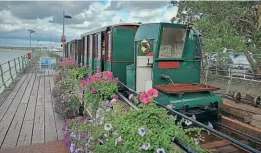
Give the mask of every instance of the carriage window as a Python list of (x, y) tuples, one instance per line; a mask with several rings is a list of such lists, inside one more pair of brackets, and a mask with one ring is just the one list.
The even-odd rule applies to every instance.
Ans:
[(111, 35), (112, 37), (111, 33), (108, 33), (108, 51), (107, 60), (110, 61), (111, 60), (111, 56), (112, 44), (111, 38), (112, 39)]
[(163, 29), (161, 43), (160, 47), (159, 58), (182, 58), (182, 56), (184, 45), (186, 34), (186, 29), (180, 28), (170, 28), (164, 27)]
[(84, 57), (87, 58), (88, 56), (88, 48), (87, 44), (88, 40), (87, 41), (87, 37), (88, 36), (84, 37)]
[(101, 56), (101, 33), (99, 33), (98, 36), (97, 45), (98, 43), (97, 52), (97, 56), (100, 60)]
[(89, 37), (89, 58), (92, 58), (93, 55), (92, 54), (93, 43), (93, 39), (92, 35), (90, 36)]

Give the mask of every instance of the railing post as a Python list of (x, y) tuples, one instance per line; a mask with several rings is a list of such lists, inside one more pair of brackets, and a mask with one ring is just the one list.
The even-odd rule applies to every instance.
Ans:
[(21, 57), (18, 57), (19, 69), (19, 74), (21, 71), (21, 66), (20, 61), (21, 63), (20, 58)]
[(24, 71), (24, 56), (22, 56), (22, 71)]
[(16, 59), (14, 59), (14, 64), (16, 75), (18, 74), (17, 69), (16, 63)]
[(6, 85), (4, 79), (4, 75), (3, 77), (4, 73), (3, 75), (2, 65), (0, 65), (0, 67), (1, 79), (5, 89), (6, 87)]
[(13, 82), (13, 78), (11, 70), (10, 61), (8, 61), (9, 70), (10, 76)]

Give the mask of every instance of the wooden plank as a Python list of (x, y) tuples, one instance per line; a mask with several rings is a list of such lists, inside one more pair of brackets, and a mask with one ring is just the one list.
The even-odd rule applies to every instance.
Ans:
[(50, 107), (52, 107), (52, 99), (51, 94), (50, 79), (49, 78), (51, 77), (47, 76), (49, 77), (45, 76), (45, 94), (44, 98), (45, 102), (45, 106)]
[(37, 75), (33, 74), (32, 75), (33, 80), (32, 78), (28, 85), (23, 97), (21, 101), (21, 103), (28, 103), (29, 102), (29, 98), (34, 84), (35, 78), (35, 76)]
[(37, 106), (42, 105), (40, 106), (44, 106), (44, 87), (45, 89), (44, 84), (44, 73), (42, 73), (40, 79), (40, 83), (38, 92), (37, 101)]
[(61, 116), (58, 116), (60, 115), (54, 112), (55, 120), (56, 129), (58, 138), (58, 140), (63, 140), (64, 138), (63, 133), (62, 135), (62, 130), (64, 122), (64, 118), (63, 120)]
[(225, 98), (223, 98), (223, 105), (225, 105), (239, 109), (243, 111), (249, 112), (254, 114), (261, 115), (261, 109), (259, 108), (257, 108), (253, 106), (247, 104), (241, 103), (237, 103), (232, 100)]
[[(57, 140), (57, 133), (56, 129), (55, 122), (54, 114), (52, 106), (50, 107), (45, 107), (45, 142), (53, 141)], [(59, 130), (58, 132), (60, 132)]]
[[(51, 92), (50, 81), (50, 77), (49, 75), (47, 76), (45, 75), (45, 143), (46, 142), (57, 140), (57, 134), (56, 127), (54, 123), (55, 123), (54, 112), (52, 102)], [(45, 74), (46, 74), (50, 74), (49, 73), (49, 70), (47, 69)]]
[(22, 127), (19, 138), (17, 144), (17, 146), (28, 145), (32, 144), (31, 143), (32, 136), (33, 122), (35, 121), (31, 120), (33, 121), (24, 121)]
[(22, 77), (16, 85), (15, 87), (11, 92), (6, 99), (2, 104), (0, 108), (0, 121), (1, 121), (4, 115), (13, 101), (14, 98), (17, 93), (18, 89), (19, 90), (27, 76), (28, 75), (26, 75), (22, 76)]
[(2, 148), (13, 147), (15, 147), (17, 142), (20, 131), (22, 125), (24, 114), (26, 110), (27, 104), (20, 104), (18, 108), (14, 118), (10, 127), (4, 141), (2, 145)]
[(36, 76), (34, 84), (29, 100), (28, 106), (26, 111), (25, 118), (24, 120), (29, 121), (29, 120), (33, 121), (34, 120), (35, 108), (37, 100), (37, 96), (39, 87), (40, 75), (40, 73), (37, 73)]
[[(6, 134), (7, 133), (10, 126), (17, 110), (21, 99), (22, 99), (23, 93), (24, 93), (30, 79), (30, 78), (31, 77), (27, 77), (25, 81), (23, 83), (17, 94), (13, 100), (13, 101), (8, 109), (1, 122), (0, 123), (0, 144), (2, 144), (5, 138)], [(31, 74), (27, 75), (29, 76)]]
[(34, 125), (32, 139), (32, 144), (40, 143), (44, 143), (44, 106), (38, 105), (40, 106), (36, 106), (35, 114)]

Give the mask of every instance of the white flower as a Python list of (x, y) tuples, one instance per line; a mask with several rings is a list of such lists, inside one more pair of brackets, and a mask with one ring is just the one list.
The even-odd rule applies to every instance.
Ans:
[(71, 153), (73, 153), (75, 150), (75, 144), (73, 142), (70, 146), (70, 149)]
[(185, 120), (185, 124), (188, 126), (192, 124), (192, 122), (188, 120)]
[(200, 141), (199, 140), (198, 138), (194, 138), (194, 141), (196, 145), (198, 145)]
[(123, 140), (121, 136), (117, 138), (118, 143), (119, 142), (122, 142)]
[(113, 99), (109, 102), (112, 104), (118, 100), (115, 99)]
[(106, 124), (105, 123), (104, 128), (106, 131), (110, 131), (112, 129), (112, 125), (110, 124)]
[(138, 131), (139, 135), (143, 136), (148, 132), (143, 128), (139, 128)]
[(106, 112), (110, 112), (111, 110), (111, 108), (110, 107), (106, 107)]
[(119, 143), (123, 141), (122, 137), (121, 136), (115, 139), (115, 147), (118, 143), (119, 141)]
[(142, 149), (147, 150), (149, 149), (150, 145), (149, 143), (142, 145)]
[(169, 104), (168, 106), (167, 104), (167, 108), (172, 109), (176, 108), (175, 107), (173, 104)]
[(157, 153), (165, 153), (165, 152), (164, 148), (159, 148), (158, 150), (157, 148)]
[(76, 140), (76, 133), (74, 132), (73, 131), (70, 135), (70, 137), (74, 137)]
[(132, 99), (134, 95), (132, 94), (130, 94), (128, 98), (129, 98), (130, 101)]
[(119, 135), (118, 134), (117, 131), (114, 131), (112, 134), (115, 136)]

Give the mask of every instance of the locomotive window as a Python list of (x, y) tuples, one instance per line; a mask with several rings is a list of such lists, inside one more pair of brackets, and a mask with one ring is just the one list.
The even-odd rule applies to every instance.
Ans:
[(163, 29), (161, 43), (160, 47), (159, 58), (182, 58), (182, 56), (184, 45), (186, 34), (186, 29), (180, 28), (172, 28), (164, 27)]

